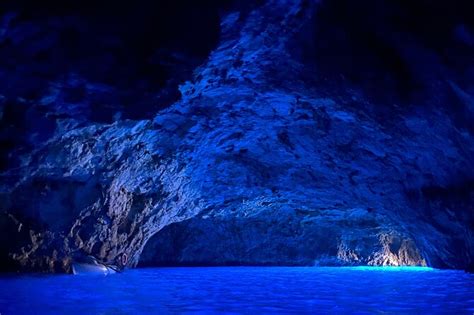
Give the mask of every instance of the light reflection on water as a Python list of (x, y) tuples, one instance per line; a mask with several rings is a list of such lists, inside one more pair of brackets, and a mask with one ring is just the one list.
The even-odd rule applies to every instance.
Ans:
[(299, 267), (210, 267), (206, 268), (156, 268), (128, 270), (123, 274), (104, 276), (39, 275), (4, 276), (0, 278), (0, 311), (1, 315), (16, 314), (155, 314), (198, 312), (203, 313), (383, 313), (461, 313), (472, 314), (474, 310), (474, 275), (458, 271), (444, 271), (427, 268), (387, 268), (357, 267), (351, 268)]

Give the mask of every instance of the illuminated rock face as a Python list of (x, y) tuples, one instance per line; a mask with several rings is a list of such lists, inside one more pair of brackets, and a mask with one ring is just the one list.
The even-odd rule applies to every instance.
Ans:
[[(316, 3), (312, 1), (270, 1), (247, 6), (229, 5), (223, 12), (220, 21), (220, 37), (208, 57), (179, 88), (180, 99), (158, 112), (154, 119), (130, 120), (128, 114), (114, 115), (112, 121), (95, 120), (79, 109), (81, 118), (54, 116), (46, 141), (35, 143), (30, 150), (19, 151), (15, 166), (9, 159), (2, 175), (2, 239), (12, 240), (1, 247), (7, 267), (28, 270), (68, 270), (71, 256), (89, 253), (110, 261), (123, 251), (131, 258), (129, 265), (209, 264), (308, 265), (419, 265), (473, 269), (474, 177), (473, 105), (472, 64), (466, 61), (463, 69), (439, 61), (439, 51), (414, 42), (409, 31), (399, 32), (399, 39), (390, 38), (394, 25), (365, 25), (357, 29), (364, 17), (353, 20), (331, 19), (332, 15), (352, 8), (342, 1)], [(50, 90), (40, 98), (51, 108), (69, 112), (78, 107)], [(86, 97), (115, 86), (111, 82), (108, 86), (86, 85)], [(473, 49), (464, 36), (453, 54)], [(376, 33), (367, 43), (360, 34), (370, 30)], [(427, 78), (419, 72), (418, 65), (431, 71)], [(83, 109), (94, 109), (91, 102), (82, 102)], [(425, 38), (415, 25), (413, 34)], [(343, 40), (349, 34), (358, 41)], [(472, 26), (462, 24), (466, 33)], [(349, 50), (353, 60), (347, 65)]]

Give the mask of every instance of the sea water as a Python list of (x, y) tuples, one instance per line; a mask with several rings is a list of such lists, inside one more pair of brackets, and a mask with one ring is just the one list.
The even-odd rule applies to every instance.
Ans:
[(426, 268), (341, 268), (307, 267), (192, 267), (186, 268), (151, 268), (127, 270), (121, 274), (101, 276), (45, 275), (3, 275), (0, 279), (0, 315), (17, 314), (171, 314), (192, 313), (211, 314), (215, 313), (238, 314), (293, 313), (329, 314), (333, 313), (382, 314), (388, 313), (453, 314), (474, 314), (474, 275), (460, 271), (438, 270)]

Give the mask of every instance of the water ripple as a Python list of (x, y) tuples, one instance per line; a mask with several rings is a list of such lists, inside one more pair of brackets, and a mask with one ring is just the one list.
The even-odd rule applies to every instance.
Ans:
[(166, 268), (129, 270), (123, 274), (107, 276), (3, 276), (0, 280), (0, 314), (148, 314), (215, 313), (239, 314), (270, 313), (356, 313), (360, 314), (409, 313), (441, 313), (472, 314), (474, 307), (474, 275), (458, 271), (445, 271), (425, 269), (308, 268), (262, 267), (228, 267), (224, 268)]

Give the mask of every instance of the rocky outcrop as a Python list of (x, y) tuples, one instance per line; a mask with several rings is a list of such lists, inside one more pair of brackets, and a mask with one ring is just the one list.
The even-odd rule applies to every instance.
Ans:
[[(474, 86), (459, 82), (460, 72), (436, 59), (439, 52), (412, 41), (410, 30), (402, 32), (399, 39), (385, 38), (396, 24), (383, 26), (370, 43), (344, 43), (358, 53), (353, 56), (353, 63), (364, 68), (356, 71), (320, 54), (335, 49), (343, 59), (347, 54), (332, 42), (322, 48), (321, 38), (326, 29), (328, 34), (349, 32), (364, 16), (348, 22), (328, 19), (335, 11), (327, 2), (303, 1), (270, 1), (251, 5), (226, 7), (221, 17), (219, 42), (202, 65), (195, 69), (193, 78), (179, 86), (180, 98), (172, 105), (161, 110), (154, 119), (131, 120), (128, 116), (117, 116), (111, 121), (97, 121), (86, 115), (79, 123), (75, 115), (54, 117), (49, 134), (16, 157), (16, 164), (10, 162), (2, 174), (0, 222), (3, 240), (1, 252), (10, 269), (67, 271), (72, 256), (85, 253), (110, 261), (121, 253), (128, 253), (130, 265), (222, 264), (293, 265), (428, 265), (437, 267), (473, 269), (474, 261), (474, 189), (474, 142), (471, 116), (458, 113), (471, 111), (467, 105)], [(52, 108), (70, 102), (43, 94)], [(400, 82), (407, 79), (424, 84), (415, 90), (404, 89), (418, 85)], [(418, 66), (425, 66), (431, 71), (428, 77), (421, 76)], [(335, 1), (336, 8), (352, 8), (346, 1)], [(351, 78), (353, 73), (372, 72), (372, 76)], [(457, 52), (469, 51), (472, 47), (462, 42)], [(374, 31), (373, 25), (365, 25), (360, 31)], [(405, 72), (392, 72), (400, 64)]]

